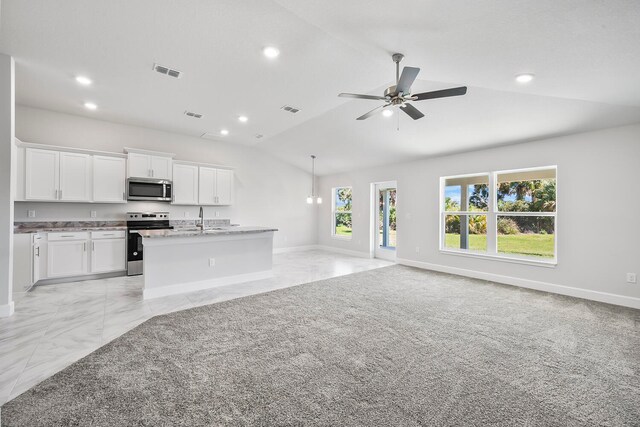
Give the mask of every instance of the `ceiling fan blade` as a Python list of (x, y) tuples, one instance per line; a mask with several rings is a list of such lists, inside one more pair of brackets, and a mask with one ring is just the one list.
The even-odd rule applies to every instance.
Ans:
[(439, 98), (456, 96), (465, 95), (468, 87), (464, 86), (460, 87), (421, 93), (412, 95), (412, 100), (417, 101), (431, 99)]
[(360, 99), (375, 100), (386, 100), (386, 98), (385, 97), (369, 95), (358, 94), (346, 93), (341, 93), (337, 96), (341, 97), (350, 98)]
[(379, 106), (372, 110), (357, 118), (356, 120), (364, 120), (378, 113), (384, 109), (386, 107), (390, 105), (391, 104), (384, 104), (386, 105)]
[(396, 91), (399, 93), (408, 94), (410, 93), (411, 87), (420, 71), (420, 68), (412, 67), (404, 67), (396, 87)]
[(413, 119), (416, 120), (421, 118), (424, 117), (424, 114), (420, 112), (417, 108), (410, 104), (405, 104), (399, 108), (402, 110)]

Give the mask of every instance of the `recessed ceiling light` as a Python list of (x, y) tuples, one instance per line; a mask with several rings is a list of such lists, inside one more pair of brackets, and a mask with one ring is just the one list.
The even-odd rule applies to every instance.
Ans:
[(268, 46), (263, 49), (263, 54), (268, 58), (272, 59), (278, 57), (280, 53), (280, 51), (276, 48), (272, 46)]
[(226, 129), (222, 129), (220, 132), (221, 135), (225, 136), (229, 134), (229, 131)]
[(97, 105), (95, 103), (89, 102), (85, 102), (84, 104), (85, 108), (89, 109), (90, 110), (95, 110), (97, 109)]
[(385, 109), (382, 111), (382, 115), (385, 117), (389, 117), (393, 115), (393, 110), (389, 109)]
[(87, 77), (83, 76), (76, 76), (75, 81), (76, 79), (76, 82), (82, 85), (87, 86), (92, 84), (92, 80)]
[(244, 123), (248, 121), (248, 117), (243, 115), (239, 116), (238, 119), (239, 121)]
[(518, 83), (527, 83), (532, 81), (534, 77), (534, 74), (528, 73), (524, 73), (522, 74), (517, 74), (515, 78)]

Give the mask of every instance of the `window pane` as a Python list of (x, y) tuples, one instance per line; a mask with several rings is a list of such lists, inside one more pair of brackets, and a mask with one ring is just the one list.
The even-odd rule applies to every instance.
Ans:
[(497, 190), (498, 210), (505, 212), (555, 212), (556, 208), (556, 173), (555, 169), (547, 169), (549, 170), (526, 171), (505, 173), (497, 175)]
[(352, 213), (335, 213), (335, 235), (340, 236), (351, 236), (352, 232)]
[(335, 193), (335, 211), (351, 211), (352, 199), (352, 190), (349, 186), (344, 188), (336, 188)]
[(445, 248), (454, 249), (460, 249), (472, 251), (487, 251), (487, 241), (486, 237), (487, 229), (487, 219), (486, 215), (445, 215), (445, 235), (444, 244)]
[(489, 199), (488, 180), (488, 175), (478, 175), (480, 176), (449, 178), (445, 180), (445, 202), (444, 211), (487, 211)]
[(501, 216), (499, 215), (497, 219), (497, 227), (498, 231), (497, 242), (497, 248), (499, 253), (512, 254), (529, 257), (544, 258), (555, 258), (555, 217), (549, 216)]

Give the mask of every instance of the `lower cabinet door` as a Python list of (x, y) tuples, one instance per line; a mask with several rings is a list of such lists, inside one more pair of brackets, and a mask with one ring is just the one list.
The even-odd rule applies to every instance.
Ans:
[(119, 271), (125, 270), (125, 258), (126, 256), (125, 239), (100, 239), (91, 241), (92, 250), (91, 253), (91, 273), (99, 273)]
[(88, 241), (84, 240), (77, 240), (75, 241), (53, 241), (48, 242), (48, 250), (47, 263), (48, 277), (61, 277), (82, 275), (88, 273), (87, 256), (88, 252)]

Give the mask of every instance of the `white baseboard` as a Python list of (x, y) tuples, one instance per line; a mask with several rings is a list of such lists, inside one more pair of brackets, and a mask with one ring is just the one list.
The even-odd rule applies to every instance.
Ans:
[(150, 299), (173, 295), (181, 294), (223, 286), (259, 280), (271, 278), (274, 276), (272, 269), (267, 271), (255, 272), (205, 280), (186, 283), (167, 286), (156, 288), (144, 289), (143, 294), (143, 299)]
[(368, 252), (363, 252), (344, 249), (331, 246), (323, 245), (318, 245), (315, 249), (323, 250), (356, 257), (365, 258), (372, 258), (372, 255)]
[(14, 302), (12, 301), (8, 304), (6, 304), (0, 305), (0, 317), (8, 317), (14, 314)]
[(278, 254), (296, 252), (307, 251), (316, 249), (320, 248), (316, 245), (307, 245), (303, 246), (286, 247), (280, 248), (274, 248), (273, 251), (274, 254)]
[(404, 265), (430, 270), (464, 276), (531, 289), (569, 296), (633, 308), (640, 309), (640, 298), (626, 296), (590, 290), (544, 282), (520, 278), (453, 267), (405, 259), (397, 259), (397, 263)]

